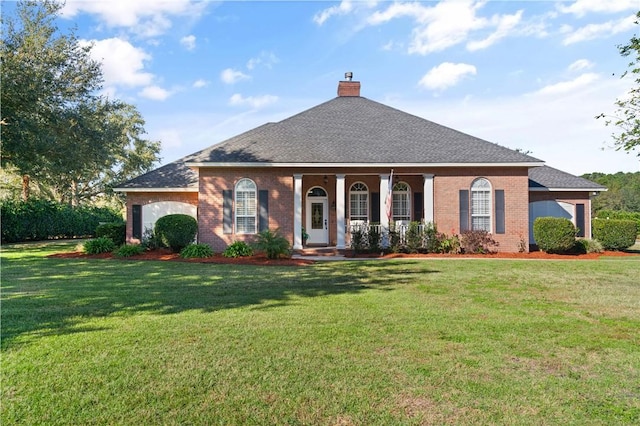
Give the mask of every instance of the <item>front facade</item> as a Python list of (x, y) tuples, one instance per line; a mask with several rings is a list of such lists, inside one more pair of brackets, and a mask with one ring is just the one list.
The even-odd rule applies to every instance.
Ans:
[(590, 237), (590, 195), (604, 187), (546, 166), (540, 160), (431, 122), (361, 97), (359, 82), (341, 81), (338, 88), (338, 97), (280, 122), (266, 124), (129, 181), (116, 190), (127, 193), (127, 241), (140, 241), (146, 229), (152, 229), (157, 218), (170, 213), (190, 213), (199, 223), (198, 241), (220, 252), (235, 241), (252, 241), (257, 233), (266, 229), (277, 229), (299, 250), (303, 245), (303, 230), (309, 237), (306, 243), (311, 246), (330, 246), (343, 249), (349, 246), (352, 225), (378, 224), (385, 230), (392, 220), (396, 225), (412, 222), (435, 223), (440, 231), (449, 234), (475, 229), (490, 232), (502, 251), (516, 251), (522, 243), (532, 244), (531, 225), (536, 216), (557, 215), (569, 217), (585, 237)]

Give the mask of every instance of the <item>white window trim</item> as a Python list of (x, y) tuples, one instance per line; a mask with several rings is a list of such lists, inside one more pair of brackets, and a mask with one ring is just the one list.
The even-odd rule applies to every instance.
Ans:
[[(370, 219), (369, 196), (369, 187), (363, 182), (359, 181), (354, 183), (350, 186), (349, 193), (349, 218), (351, 223), (356, 222), (361, 222), (366, 221), (367, 223)], [(353, 219), (352, 195), (366, 195), (365, 200), (365, 215), (358, 215), (359, 219)], [(359, 184), (364, 186), (365, 190), (353, 190), (354, 186)], [(363, 220), (362, 217), (367, 218)], [(357, 201), (361, 201), (360, 199)]]
[[(470, 219), (471, 223), (469, 224), (472, 231), (485, 229), (478, 229), (474, 228), (474, 218), (488, 218), (489, 224), (489, 228), (486, 232), (493, 233), (493, 194), (492, 185), (489, 179), (482, 177), (477, 177), (471, 184), (469, 193), (470, 195)], [(477, 193), (484, 192), (488, 192), (488, 214), (482, 213), (482, 214), (474, 212), (473, 205), (473, 198), (474, 192)], [(488, 188), (480, 188), (474, 189), (474, 185), (480, 181), (484, 181), (488, 184)]]
[[(408, 182), (400, 181), (394, 184), (394, 188), (392, 193), (394, 198), (396, 194), (407, 194), (406, 201), (407, 204), (406, 207), (408, 214), (408, 219), (399, 219), (402, 221), (406, 221), (410, 222), (412, 219), (412, 198), (411, 200), (412, 189)], [(395, 187), (401, 184), (406, 185), (408, 191), (395, 191)], [(392, 218), (395, 221), (399, 221), (396, 219), (395, 208), (395, 203), (393, 203)]]
[[(252, 180), (248, 178), (242, 178), (236, 182), (234, 193), (234, 222), (236, 234), (257, 234), (257, 213), (258, 209), (257, 202), (257, 187), (256, 183)], [(253, 214), (239, 214), (238, 203), (238, 195), (241, 193), (249, 193), (253, 192), (253, 201), (254, 209)], [(254, 232), (239, 231), (238, 220), (240, 218), (253, 218), (254, 226)], [(246, 182), (250, 182), (253, 186), (253, 191), (250, 190), (245, 190), (239, 191), (238, 188), (240, 184)], [(247, 198), (248, 201), (250, 198)]]

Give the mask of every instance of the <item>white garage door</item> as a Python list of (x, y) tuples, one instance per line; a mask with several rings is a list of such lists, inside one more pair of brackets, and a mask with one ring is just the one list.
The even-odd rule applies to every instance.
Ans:
[(185, 214), (194, 217), (197, 221), (197, 207), (191, 204), (182, 202), (166, 201), (159, 202), (143, 205), (142, 210), (142, 216), (143, 230), (149, 229), (153, 230), (156, 222), (159, 218), (169, 214)]
[(562, 217), (567, 218), (575, 224), (574, 213), (575, 209), (573, 204), (572, 204), (550, 200), (545, 201), (540, 201), (529, 203), (529, 238), (530, 244), (536, 244), (533, 235), (533, 223), (537, 217)]

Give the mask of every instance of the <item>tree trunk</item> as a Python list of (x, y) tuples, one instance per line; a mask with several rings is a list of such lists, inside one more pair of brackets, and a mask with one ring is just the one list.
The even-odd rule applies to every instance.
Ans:
[(78, 205), (78, 185), (76, 180), (71, 181), (71, 197), (70, 202), (72, 207), (76, 208)]
[(22, 200), (26, 202), (29, 198), (30, 194), (30, 179), (29, 175), (26, 174), (22, 176)]

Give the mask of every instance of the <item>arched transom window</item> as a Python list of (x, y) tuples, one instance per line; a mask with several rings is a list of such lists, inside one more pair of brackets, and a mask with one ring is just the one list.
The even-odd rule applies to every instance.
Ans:
[(393, 221), (411, 221), (411, 206), (410, 201), (411, 189), (407, 183), (403, 182), (399, 182), (393, 185)]
[(478, 178), (471, 184), (471, 230), (483, 230), (491, 233), (491, 215), (492, 211), (491, 194), (491, 184), (486, 178)]
[(235, 216), (236, 234), (251, 234), (256, 233), (257, 200), (257, 190), (255, 182), (247, 178), (243, 178), (237, 182), (235, 189)]
[(350, 205), (349, 214), (351, 222), (357, 221), (361, 221), (365, 222), (369, 220), (368, 207), (369, 203), (368, 196), (368, 188), (363, 182), (355, 182), (350, 188)]

